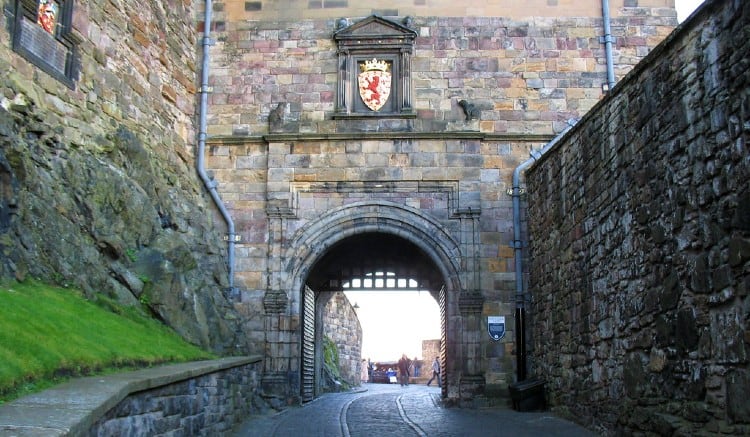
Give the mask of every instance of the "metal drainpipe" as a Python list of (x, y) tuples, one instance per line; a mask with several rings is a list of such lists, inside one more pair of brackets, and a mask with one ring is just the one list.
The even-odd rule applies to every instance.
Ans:
[(520, 198), (523, 192), (520, 186), (520, 174), (549, 150), (579, 121), (572, 118), (567, 121), (568, 126), (553, 139), (538, 151), (531, 150), (531, 157), (514, 169), (512, 180), (512, 194), (513, 217), (514, 240), (512, 245), (514, 250), (516, 293), (515, 327), (517, 351), (517, 381), (525, 381), (527, 372), (526, 365), (527, 356), (526, 345), (526, 320), (522, 254), (523, 242), (521, 238)]
[(207, 115), (207, 97), (210, 90), (208, 83), (209, 73), (209, 58), (208, 54), (209, 48), (214, 43), (210, 38), (212, 0), (205, 0), (204, 34), (202, 48), (202, 61), (201, 76), (199, 122), (198, 149), (196, 166), (198, 173), (225, 221), (227, 226), (228, 242), (228, 253), (229, 287), (230, 291), (234, 291), (234, 257), (235, 229), (233, 221), (222, 201), (217, 191), (217, 182), (206, 174), (205, 168), (204, 155), (205, 150)]
[(605, 45), (606, 62), (607, 72), (607, 79), (608, 93), (614, 88), (615, 84), (614, 65), (612, 51), (612, 44), (614, 40), (611, 34), (611, 30), (609, 0), (602, 0), (603, 21), (604, 35), (602, 40)]

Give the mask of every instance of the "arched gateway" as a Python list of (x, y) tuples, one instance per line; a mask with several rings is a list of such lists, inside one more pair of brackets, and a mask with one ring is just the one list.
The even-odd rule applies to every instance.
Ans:
[[(316, 305), (306, 305), (313, 315), (305, 318), (305, 302), (323, 302), (328, 294), (366, 266), (372, 272), (412, 268), (439, 302), (443, 313), (445, 398), (469, 406), (478, 393), (502, 396), (509, 385), (533, 368), (530, 334), (519, 316), (530, 299), (514, 258), (523, 245), (525, 213), (514, 214), (511, 186), (513, 170), (528, 158), (530, 149), (542, 147), (568, 125), (565, 120), (580, 116), (599, 101), (608, 76), (595, 35), (602, 35), (603, 7), (595, 4), (573, 8), (544, 1), (511, 8), (488, 1), (472, 1), (470, 17), (464, 3), (441, 0), (429, 5), (409, 5), (393, 0), (378, 2), (375, 10), (356, 2), (293, 2), (292, 8), (271, 2), (226, 1), (215, 12), (217, 43), (210, 62), (211, 92), (207, 135), (207, 163), (237, 230), (229, 235), (229, 259), (236, 240), (236, 296), (247, 351), (264, 355), (263, 391), (291, 402), (315, 394), (315, 353), (303, 348), (305, 321), (315, 317)], [(619, 27), (650, 35), (673, 26), (665, 0), (643, 8), (620, 0), (611, 5)], [(647, 53), (654, 39), (636, 37), (622, 43), (622, 53)], [(626, 71), (638, 56), (624, 56), (616, 63), (617, 71)], [(550, 171), (549, 179), (570, 177)]]
[[(277, 290), (289, 290), (284, 296), (271, 292), (266, 295), (267, 325), (273, 332), (268, 335), (269, 363), (289, 367), (283, 373), (268, 367), (265, 377), (268, 389), (277, 384), (277, 389), (286, 389), (292, 398), (297, 392), (303, 401), (312, 399), (317, 393), (321, 367), (320, 336), (320, 310), (332, 292), (343, 290), (343, 284), (376, 272), (386, 271), (393, 274), (393, 288), (397, 288), (398, 279), (416, 279), (421, 290), (428, 290), (440, 305), (442, 340), (443, 397), (458, 399), (462, 390), (474, 391), (483, 389), (483, 379), (479, 374), (475, 347), (466, 342), (467, 334), (476, 333), (481, 298), (468, 299), (465, 283), (467, 274), (465, 257), (460, 239), (438, 220), (415, 208), (386, 201), (360, 201), (333, 209), (297, 229), (280, 252), (281, 273), (274, 278), (278, 285)], [(290, 315), (294, 322), (288, 327), (276, 321), (281, 312)], [(286, 298), (289, 303), (287, 309), (273, 303)]]

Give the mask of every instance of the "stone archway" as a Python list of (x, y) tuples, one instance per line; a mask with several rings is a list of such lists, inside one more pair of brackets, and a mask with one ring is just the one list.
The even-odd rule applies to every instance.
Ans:
[[(467, 291), (466, 282), (475, 274), (466, 268), (467, 250), (455, 236), (439, 221), (417, 209), (385, 201), (364, 201), (350, 204), (333, 209), (301, 227), (277, 250), (279, 270), (270, 276), (271, 283), (265, 299), (267, 308), (277, 308), (288, 317), (289, 323), (276, 322), (274, 314), (270, 314), (268, 341), (269, 360), (276, 363), (276, 367), (267, 368), (265, 378), (276, 378), (276, 382), (286, 379), (291, 397), (300, 392), (303, 384), (300, 374), (303, 356), (304, 312), (304, 296), (310, 293), (309, 280), (320, 274), (320, 260), (331, 251), (348, 241), (366, 236), (382, 236), (419, 252), (432, 270), (432, 277), (439, 278), (440, 284), (431, 285), (430, 291), (437, 297), (441, 308), (443, 349), (444, 397), (457, 400), (466, 393), (465, 384), (477, 385), (475, 375), (479, 374), (476, 353), (478, 340), (472, 340), (479, 331), (476, 325), (482, 302), (475, 294)], [(278, 371), (286, 371), (286, 378)]]
[[(360, 292), (365, 291), (376, 292), (399, 291), (402, 295), (411, 291), (427, 291), (440, 308), (445, 308), (445, 281), (432, 260), (419, 248), (402, 237), (382, 232), (366, 232), (347, 237), (337, 242), (318, 258), (307, 276), (301, 300), (302, 316), (302, 400), (308, 401), (321, 392), (323, 355), (320, 346), (324, 341), (323, 335), (328, 322), (334, 322), (338, 328), (359, 326), (357, 322), (343, 317), (326, 322), (322, 319), (328, 300), (345, 291)], [(392, 310), (389, 315), (384, 315), (384, 324), (399, 323), (392, 316), (404, 308), (398, 299), (390, 302)], [(359, 362), (360, 342), (352, 343), (353, 338), (349, 336), (346, 342), (339, 338), (341, 349), (337, 352), (356, 350)], [(410, 311), (404, 320), (414, 320), (418, 314)], [(445, 327), (445, 317), (437, 326)], [(348, 317), (357, 318), (351, 312)], [(441, 316), (447, 315), (443, 309)]]

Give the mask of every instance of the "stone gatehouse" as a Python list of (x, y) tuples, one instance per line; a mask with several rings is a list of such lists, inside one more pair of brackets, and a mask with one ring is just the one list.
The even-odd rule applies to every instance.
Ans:
[[(614, 30), (613, 63), (608, 66), (601, 5), (572, 6), (569, 2), (528, 2), (507, 7), (481, 1), (462, 6), (449, 2), (378, 2), (375, 9), (348, 2), (222, 2), (213, 2), (210, 55), (206, 162), (235, 223), (235, 278), (241, 292), (236, 306), (253, 347), (266, 352), (264, 388), (285, 398), (309, 400), (319, 391), (321, 306), (330, 292), (370, 281), (369, 289), (393, 289), (412, 279), (439, 302), (442, 324), (443, 395), (448, 401), (466, 406), (481, 402), (481, 394), (503, 392), (508, 384), (525, 377), (530, 361), (520, 342), (530, 335), (515, 317), (526, 305), (518, 297), (514, 263), (515, 249), (525, 245), (514, 238), (511, 180), (513, 169), (600, 100), (608, 87), (608, 73), (619, 78), (676, 26), (674, 9), (668, 1), (613, 2), (608, 21)], [(504, 334), (493, 340), (488, 333), (488, 319), (504, 320)]]
[[(263, 392), (287, 402), (307, 401), (319, 392), (320, 337), (327, 327), (323, 305), (341, 288), (390, 289), (411, 285), (430, 292), (441, 308), (444, 397), (450, 403), (475, 406), (528, 374), (549, 377), (550, 401), (599, 429), (645, 432), (696, 430), (746, 432), (747, 352), (747, 54), (748, 2), (715, 0), (656, 57), (626, 76), (677, 24), (671, 0), (610, 0), (610, 36), (599, 4), (561, 0), (517, 2), (379, 1), (375, 9), (350, 1), (219, 1), (213, 2), (63, 1), (58, 28), (39, 25), (32, 0), (3, 0), (4, 25), (0, 31), (0, 272), (4, 278), (37, 278), (81, 288), (90, 297), (102, 292), (132, 305), (144, 304), (188, 340), (222, 354), (261, 354)], [(580, 122), (530, 174), (529, 186), (512, 187), (514, 169), (582, 116)], [(528, 202), (529, 233), (515, 236), (514, 200), (523, 195), (518, 219), (525, 228)], [(504, 320), (504, 335), (494, 340), (488, 333), (490, 318)], [(619, 415), (623, 404), (641, 413), (634, 416)], [(196, 177), (196, 161), (207, 166)]]

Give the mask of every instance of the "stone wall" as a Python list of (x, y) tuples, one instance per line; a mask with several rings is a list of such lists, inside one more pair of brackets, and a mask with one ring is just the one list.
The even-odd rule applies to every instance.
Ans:
[(431, 366), (434, 359), (437, 356), (440, 362), (440, 347), (441, 341), (438, 339), (434, 340), (422, 340), (422, 349), (423, 373), (427, 375), (431, 375)]
[(346, 295), (342, 292), (336, 292), (329, 300), (322, 315), (323, 319), (323, 335), (330, 337), (337, 346), (339, 355), (339, 368), (342, 378), (351, 386), (360, 385), (361, 365), (362, 329), (356, 313)]
[(750, 22), (750, 2), (711, 0), (616, 87), (612, 95), (592, 110), (565, 139), (528, 172), (530, 255), (530, 290), (533, 301), (536, 375), (546, 379), (551, 406), (603, 433), (681, 435), (724, 433), (747, 435), (750, 431), (750, 375), (748, 368), (750, 304), (750, 104), (750, 41), (746, 37)]
[[(436, 132), (479, 129), (483, 132), (550, 134), (571, 116), (583, 114), (599, 100), (606, 82), (604, 45), (599, 41), (603, 32), (600, 6), (577, 9), (569, 2), (563, 8), (576, 15), (539, 16), (540, 10), (526, 4), (511, 17), (494, 2), (493, 13), (470, 15), (432, 15), (429, 8), (415, 15), (409, 25), (417, 34), (411, 65), (413, 104), (417, 117), (411, 120), (332, 120), (336, 105), (338, 60), (333, 36), (339, 18), (345, 17), (349, 26), (366, 17), (345, 9), (326, 10), (321, 18), (309, 10), (299, 9), (306, 18), (285, 16), (269, 20), (255, 17), (256, 11), (239, 12), (236, 2), (222, 2), (215, 15), (217, 45), (212, 50), (210, 112), (208, 131), (211, 136), (241, 137), (269, 133), (269, 114), (283, 102), (284, 132), (318, 133), (376, 131), (411, 131)], [(620, 78), (676, 26), (676, 13), (672, 7), (654, 7), (654, 1), (644, 7), (622, 7), (612, 20), (612, 32), (616, 39), (613, 49), (616, 76)], [(473, 125), (464, 124), (465, 115), (458, 103), (462, 98), (472, 102), (482, 114)], [(401, 23), (406, 15), (388, 18)], [(624, 2), (636, 6), (639, 2)]]
[[(475, 0), (469, 3), (449, 0), (379, 0), (373, 4), (356, 0), (258, 0), (252, 1), (218, 0), (213, 3), (221, 14), (243, 20), (275, 21), (281, 19), (298, 19), (302, 17), (321, 17), (366, 16), (374, 13), (383, 16), (423, 16), (428, 14), (438, 16), (471, 17), (503, 16), (511, 18), (527, 17), (531, 11), (538, 16), (594, 16), (601, 13), (601, 2), (583, 2), (572, 0), (529, 0), (522, 2), (502, 2), (495, 0)], [(667, 0), (609, 0), (612, 16), (626, 15), (635, 16), (649, 14), (655, 9), (668, 14), (674, 3)]]
[(168, 436), (172, 435), (213, 436), (231, 435), (232, 428), (252, 415), (269, 409), (259, 392), (260, 373), (262, 366), (259, 361), (183, 380), (131, 394), (94, 423), (88, 431), (89, 436), (116, 435), (135, 435)]
[[(263, 307), (267, 284), (290, 280), (300, 267), (290, 268), (302, 258), (297, 252), (308, 251), (322, 256), (332, 243), (298, 243), (301, 234), (321, 226), (320, 217), (341, 210), (337, 223), (346, 221), (346, 206), (364, 202), (386, 202), (401, 213), (405, 221), (414, 219), (410, 211), (418, 211), (462, 246), (466, 266), (481, 271), (481, 275), (466, 274), (466, 290), (481, 290), (485, 301), (480, 310), (485, 315), (504, 315), (511, 321), (514, 304), (514, 291), (511, 242), (513, 238), (512, 226), (511, 197), (506, 194), (510, 172), (532, 148), (542, 145), (534, 136), (510, 136), (504, 141), (486, 138), (480, 133), (453, 133), (454, 139), (435, 139), (425, 135), (402, 139), (364, 140), (356, 134), (334, 140), (323, 140), (301, 136), (271, 143), (243, 141), (213, 141), (208, 162), (222, 182), (222, 197), (232, 199), (233, 217), (242, 240), (237, 246), (237, 278), (247, 287), (242, 293), (240, 311), (247, 337), (262, 344), (266, 338)], [(502, 341), (494, 342), (485, 334), (487, 328), (477, 327), (482, 356), (471, 362), (483, 372), (486, 383), (503, 387), (513, 381), (513, 328), (509, 322), (509, 332)], [(282, 349), (289, 352), (281, 359), (267, 361), (269, 372), (286, 372), (286, 366), (294, 368), (299, 348), (293, 343), (299, 338), (294, 311), (292, 303), (279, 326), (289, 327), (283, 338), (291, 342)], [(454, 317), (447, 325), (454, 345), (461, 342), (460, 325)], [(460, 369), (465, 365), (454, 355), (451, 363), (452, 369)], [(339, 229), (339, 233), (352, 232), (348, 224)], [(462, 290), (452, 290), (454, 304)], [(366, 221), (377, 227), (377, 218)], [(399, 232), (408, 232), (406, 223)], [(279, 218), (278, 210), (286, 212)]]
[(0, 404), (0, 434), (7, 436), (43, 435), (48, 436), (80, 436), (147, 435), (151, 436), (198, 435), (226, 435), (233, 426), (255, 414), (263, 414), (285, 406), (277, 403), (270, 405), (259, 391), (262, 356), (241, 356), (156, 366), (137, 370), (70, 379), (45, 390)]
[[(512, 18), (496, 11), (496, 15), (450, 16), (447, 10), (415, 14), (411, 22), (401, 15), (387, 17), (394, 22), (405, 24), (417, 35), (411, 56), (410, 83), (413, 89), (413, 117), (336, 117), (340, 65), (334, 35), (341, 20), (351, 27), (366, 17), (346, 8), (321, 10), (289, 8), (289, 14), (262, 20), (271, 3), (262, 1), (244, 12), (240, 1), (216, 2), (210, 77), (211, 85), (207, 163), (220, 182), (219, 191), (227, 202), (242, 241), (237, 245), (237, 281), (242, 285), (240, 311), (246, 337), (262, 347), (269, 338), (280, 343), (267, 348), (275, 357), (267, 362), (267, 373), (293, 387), (299, 359), (298, 297), (301, 256), (323, 255), (335, 241), (299, 243), (308, 228), (316, 228), (322, 215), (339, 210), (345, 223), (343, 208), (354, 203), (404, 205), (438, 224), (439, 233), (459, 245), (458, 263), (465, 269), (452, 275), (458, 284), (446, 294), (447, 370), (453, 374), (447, 396), (458, 397), (458, 380), (495, 386), (497, 392), (513, 381), (513, 329), (499, 342), (490, 341), (484, 324), (487, 315), (505, 315), (511, 328), (514, 303), (511, 197), (507, 195), (513, 168), (562, 128), (569, 117), (580, 116), (599, 101), (606, 80), (600, 8), (589, 7), (573, 16), (537, 16), (538, 9), (515, 10)], [(676, 26), (676, 11), (662, 2), (628, 2), (628, 7), (617, 3), (613, 20), (615, 71), (620, 78)], [(479, 112), (469, 121), (459, 102), (466, 98)], [(415, 214), (403, 214), (403, 230)], [(278, 335), (265, 333), (282, 327), (290, 329)], [(459, 294), (472, 294), (460, 302), (468, 306), (459, 309)], [(348, 222), (338, 234), (353, 232)], [(463, 320), (461, 312), (478, 312)], [(385, 218), (370, 219), (385, 227)]]
[(74, 2), (72, 26), (80, 67), (72, 89), (43, 72), (12, 49), (9, 23), (13, 23), (16, 1), (3, 0), (4, 21), (0, 33), (0, 211), (0, 276), (7, 278), (33, 278), (82, 289), (90, 298), (101, 292), (130, 305), (142, 304), (190, 341), (221, 353), (245, 348), (244, 341), (236, 337), (236, 317), (225, 295), (228, 284), (223, 223), (214, 216), (215, 209), (194, 170), (196, 65), (195, 11), (189, 2), (167, 3), (130, 0), (122, 2), (96, 1)]

